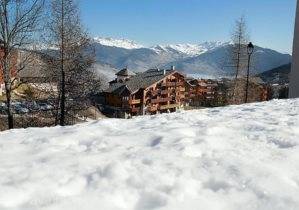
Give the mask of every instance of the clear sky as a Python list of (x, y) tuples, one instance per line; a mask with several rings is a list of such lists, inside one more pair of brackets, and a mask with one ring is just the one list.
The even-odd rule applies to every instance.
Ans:
[(247, 19), (249, 31), (253, 42), (258, 45), (274, 49), (283, 52), (287, 52), (291, 53), (296, 2), (296, 0), (81, 0), (82, 18), (92, 36), (96, 36), (131, 39), (145, 45), (187, 43), (198, 43), (206, 41), (229, 41), (231, 32), (236, 18), (245, 15)]

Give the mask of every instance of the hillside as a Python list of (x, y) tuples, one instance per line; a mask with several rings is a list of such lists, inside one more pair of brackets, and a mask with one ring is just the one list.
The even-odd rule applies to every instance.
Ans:
[(76, 209), (97, 210), (183, 210), (207, 209), (212, 210), (278, 210), (299, 208), (299, 164), (299, 100), (283, 100), (262, 103), (160, 115), (140, 117), (130, 120), (109, 119), (65, 128), (37, 128), (0, 132), (0, 209), (7, 210), (72, 210)]
[(268, 71), (262, 73), (258, 75), (258, 76), (262, 78), (264, 82), (275, 84), (282, 84), (289, 83), (289, 75), (291, 71), (291, 63), (285, 65), (283, 65)]
[[(110, 38), (94, 38), (92, 45), (95, 51), (96, 61), (93, 69), (103, 81), (105, 84), (114, 78), (117, 71), (126, 67), (135, 72), (143, 72), (152, 68), (161, 68), (168, 69), (172, 66), (176, 66), (176, 69), (191, 76), (206, 78), (211, 78), (230, 77), (234, 75), (235, 69), (231, 67), (229, 56), (231, 47), (230, 43), (214, 42), (206, 42), (199, 44), (180, 44), (158, 45), (150, 47), (145, 47), (133, 41), (122, 39), (119, 40)], [(263, 48), (256, 46), (252, 62), (252, 67), (251, 72), (254, 74), (259, 74), (286, 64), (291, 63), (291, 56), (287, 54), (283, 54), (273, 50)], [(52, 49), (46, 51), (44, 47), (40, 50), (50, 55), (55, 56), (56, 51)]]
[[(232, 76), (235, 70), (229, 66), (229, 54), (231, 46), (229, 43), (213, 42), (207, 42), (199, 44), (186, 44), (164, 45), (159, 45), (151, 47), (145, 47), (134, 42), (133, 41), (125, 40), (104, 39), (96, 38), (93, 45), (96, 50), (96, 54), (97, 62), (110, 64), (119, 69), (126, 67), (138, 72), (146, 71), (151, 68), (169, 68), (172, 64), (180, 70), (187, 74), (192, 74), (201, 77), (223, 77)], [(256, 46), (255, 53), (253, 57), (253, 67), (252, 72), (258, 74), (291, 62), (291, 56), (287, 54), (283, 54), (270, 49), (263, 48)]]

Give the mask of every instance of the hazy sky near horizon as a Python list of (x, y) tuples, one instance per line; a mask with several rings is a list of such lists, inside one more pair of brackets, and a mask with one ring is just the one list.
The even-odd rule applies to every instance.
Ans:
[(245, 15), (252, 41), (259, 46), (270, 48), (283, 52), (291, 53), (292, 47), (295, 14), (296, 0), (82, 0), (80, 4), (83, 22), (86, 24), (88, 29), (92, 36), (95, 36), (130, 39), (147, 46), (158, 44), (197, 43), (208, 41), (229, 41), (231, 32), (233, 28), (235, 20), (240, 16)]

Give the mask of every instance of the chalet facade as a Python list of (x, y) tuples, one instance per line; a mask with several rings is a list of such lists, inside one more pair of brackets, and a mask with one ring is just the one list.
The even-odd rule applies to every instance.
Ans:
[(105, 103), (107, 108), (110, 109), (114, 117), (126, 118), (132, 116), (162, 113), (173, 112), (181, 108), (185, 105), (185, 76), (174, 70), (167, 70), (151, 69), (145, 72), (135, 74), (127, 69), (123, 69), (115, 75), (118, 77), (113, 81), (110, 82), (110, 87), (104, 92), (105, 98)]
[(224, 87), (223, 89), (223, 83), (215, 80), (205, 79), (190, 79), (186, 81), (186, 97), (188, 100), (188, 104), (192, 107), (209, 107), (225, 105), (225, 93), (226, 91)]
[[(248, 94), (248, 101), (249, 103), (267, 101), (271, 99), (271, 87), (263, 82), (260, 78), (256, 77), (252, 77), (249, 79)], [(236, 81), (230, 81), (228, 85), (230, 88), (228, 91), (229, 104), (243, 104), (245, 99), (246, 85), (246, 79), (244, 78), (240, 78)]]

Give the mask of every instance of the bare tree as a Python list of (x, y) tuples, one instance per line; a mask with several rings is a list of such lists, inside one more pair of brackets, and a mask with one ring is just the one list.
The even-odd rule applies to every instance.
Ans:
[(28, 47), (32, 43), (37, 31), (39, 22), (43, 8), (44, 0), (1, 0), (0, 5), (0, 40), (1, 46), (0, 69), (4, 80), (8, 121), (8, 128), (11, 129), (14, 127), (14, 120), (11, 105), (12, 97), (12, 93), (15, 87), (19, 72), (24, 69), (26, 65), (30, 62), (31, 56), (20, 56), (19, 51), (25, 47)]
[(248, 58), (247, 51), (247, 45), (249, 41), (249, 36), (247, 28), (247, 24), (244, 16), (243, 16), (236, 20), (235, 25), (235, 26), (231, 35), (232, 45), (231, 44), (230, 54), (230, 58), (231, 66), (235, 69), (235, 73), (234, 82), (232, 93), (232, 103), (239, 103), (242, 97), (240, 94), (244, 94), (244, 91), (245, 85), (242, 79), (239, 79), (239, 77), (244, 77), (246, 71)]
[(86, 105), (88, 96), (94, 89), (97, 82), (95, 81), (96, 75), (91, 71), (91, 67), (94, 61), (94, 53), (91, 47), (91, 43), (89, 38), (81, 23), (78, 6), (74, 0), (53, 0), (51, 4), (51, 20), (49, 24), (49, 39), (51, 43), (51, 46), (59, 50), (55, 52), (58, 56), (54, 55), (54, 58), (50, 68), (53, 73), (52, 77), (57, 78), (58, 84), (57, 102), (55, 107), (57, 111), (56, 114), (57, 123), (62, 126), (66, 125), (68, 116), (72, 115), (74, 109), (82, 109), (82, 107)]

